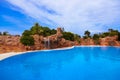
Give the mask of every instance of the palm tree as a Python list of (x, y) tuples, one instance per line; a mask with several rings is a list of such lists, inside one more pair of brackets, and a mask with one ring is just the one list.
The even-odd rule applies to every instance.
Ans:
[(115, 31), (112, 29), (108, 29), (109, 32)]
[(85, 31), (84, 35), (88, 37), (90, 37), (90, 33), (87, 29), (87, 31)]

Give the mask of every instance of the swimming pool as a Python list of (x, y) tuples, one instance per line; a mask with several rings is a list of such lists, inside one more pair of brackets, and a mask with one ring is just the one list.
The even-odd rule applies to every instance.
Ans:
[(88, 47), (90, 46), (84, 47), (76, 47), (69, 49), (57, 50), (39, 51), (33, 52), (29, 52), (25, 54), (17, 55), (0, 61), (0, 80), (120, 80), (120, 47)]

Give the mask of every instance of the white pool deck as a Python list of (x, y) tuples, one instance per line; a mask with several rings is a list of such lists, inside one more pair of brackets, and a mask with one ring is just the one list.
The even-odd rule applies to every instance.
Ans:
[[(44, 50), (38, 50), (32, 51), (20, 52), (12, 52), (0, 54), (0, 61), (9, 57), (16, 56), (14, 55), (24, 54), (28, 52), (43, 51), (48, 51), (57, 50), (70, 49), (76, 47), (110, 47), (108, 46), (96, 46), (93, 45), (89, 46), (75, 46), (63, 48), (54, 49)], [(119, 46), (118, 48), (120, 48)]]
[(73, 45), (72, 47), (60, 48), (55, 49), (43, 50), (36, 50), (32, 51), (20, 52), (12, 52), (0, 54), (0, 61), (9, 57), (16, 56), (14, 55), (24, 54), (30, 52), (43, 51), (48, 51), (57, 50), (70, 49), (75, 47)]

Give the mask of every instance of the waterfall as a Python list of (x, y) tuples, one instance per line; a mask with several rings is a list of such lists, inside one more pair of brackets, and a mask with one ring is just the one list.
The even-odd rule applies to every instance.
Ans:
[(45, 48), (48, 48), (49, 50), (50, 46), (50, 41), (49, 36), (48, 38), (44, 38), (44, 44)]
[(50, 40), (48, 36), (48, 48), (50, 48)]
[(46, 49), (46, 38), (44, 38), (44, 46)]

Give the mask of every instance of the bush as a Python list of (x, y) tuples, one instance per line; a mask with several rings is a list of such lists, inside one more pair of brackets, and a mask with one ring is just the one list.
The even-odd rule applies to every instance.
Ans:
[(74, 34), (70, 32), (63, 32), (63, 38), (67, 40), (74, 41)]
[(31, 29), (31, 30), (32, 35), (39, 34), (37, 35), (41, 35), (41, 34), (43, 31), (42, 27), (37, 23), (35, 23), (35, 24)]
[(31, 31), (27, 30), (26, 30), (21, 34), (24, 36), (30, 36), (32, 34)]
[(113, 30), (115, 31), (110, 32), (109, 36), (113, 36), (118, 35), (119, 32), (117, 30)]
[(21, 37), (20, 41), (23, 45), (27, 46), (31, 46), (34, 45), (34, 38), (31, 36), (25, 36), (25, 35)]
[(32, 34), (31, 31), (27, 30), (25, 30), (22, 35), (21, 39), (20, 40), (21, 43), (26, 46), (30, 46), (34, 45), (34, 38), (30, 35)]
[(77, 34), (74, 34), (74, 40), (78, 42), (79, 44), (80, 42), (80, 38), (82, 37)]
[(54, 29), (51, 30), (51, 35), (56, 34), (58, 32)]
[(93, 40), (98, 40), (100, 36), (98, 34), (94, 34), (93, 36)]
[(54, 29), (51, 30), (50, 28), (41, 26), (37, 23), (30, 29), (30, 30), (33, 36), (34, 35), (36, 34), (41, 35), (45, 37), (48, 36), (55, 34), (56, 34), (56, 30)]
[(93, 37), (94, 42), (97, 46), (98, 45), (100, 44), (99, 37), (100, 39), (100, 35), (98, 34), (94, 34)]
[(83, 35), (83, 39), (86, 39), (90, 37), (84, 36)]

